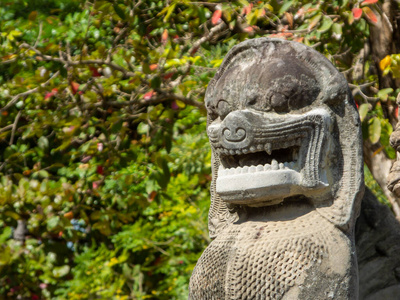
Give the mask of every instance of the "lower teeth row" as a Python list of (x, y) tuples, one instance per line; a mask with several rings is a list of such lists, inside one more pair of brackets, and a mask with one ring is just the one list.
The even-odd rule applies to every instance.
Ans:
[(275, 160), (272, 160), (271, 164), (267, 164), (263, 165), (253, 166), (248, 167), (248, 166), (232, 168), (225, 169), (221, 166), (219, 169), (218, 174), (220, 176), (232, 175), (236, 174), (251, 173), (259, 172), (263, 171), (276, 170), (294, 169), (295, 165), (295, 162), (286, 163), (279, 163)]

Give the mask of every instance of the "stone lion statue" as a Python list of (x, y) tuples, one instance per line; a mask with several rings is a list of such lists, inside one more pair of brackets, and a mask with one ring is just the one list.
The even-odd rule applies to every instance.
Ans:
[(208, 113), (207, 131), (212, 151), (211, 207), (209, 213), (209, 231), (213, 240), (201, 256), (192, 274), (189, 289), (189, 300), (276, 299), (358, 299), (358, 279), (354, 240), (354, 227), (364, 189), (361, 128), (357, 111), (345, 79), (322, 54), (302, 44), (278, 39), (260, 38), (243, 42), (231, 49), (208, 87), (205, 100)]

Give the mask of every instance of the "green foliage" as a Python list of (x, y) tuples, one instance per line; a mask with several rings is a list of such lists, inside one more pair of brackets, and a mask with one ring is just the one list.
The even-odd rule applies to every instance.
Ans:
[[(372, 20), (370, 11), (364, 9), (360, 18), (356, 20), (351, 10), (359, 5), (357, 1), (232, 1), (224, 3), (179, 1), (119, 1), (1, 0), (0, 11), (0, 293), (6, 299), (187, 299), (189, 277), (197, 259), (209, 241), (206, 222), (209, 203), (210, 165), (210, 152), (205, 131), (206, 120), (203, 99), (206, 87), (228, 50), (244, 39), (265, 36), (294, 40), (316, 48), (344, 71), (354, 66), (353, 58), (363, 49)], [(372, 103), (357, 95), (365, 136), (373, 142), (381, 142), (383, 149), (393, 157), (394, 153), (388, 145), (391, 126), (381, 107), (394, 100), (394, 90), (375, 87), (376, 98)], [(26, 223), (26, 239), (23, 243), (13, 238), (19, 220)], [(366, 68), (362, 79), (350, 80), (356, 85), (375, 80), (377, 75)], [(394, 62), (386, 67), (395, 74)]]

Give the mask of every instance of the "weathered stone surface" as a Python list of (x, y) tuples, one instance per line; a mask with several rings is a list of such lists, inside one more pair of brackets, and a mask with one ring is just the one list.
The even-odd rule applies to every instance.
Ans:
[(355, 233), (357, 254), (359, 272), (360, 300), (389, 300), (400, 299), (400, 224), (395, 218), (392, 212), (385, 206), (379, 203), (369, 190), (366, 190), (362, 203), (361, 214), (357, 221)]
[(359, 118), (345, 79), (323, 55), (299, 43), (273, 39), (262, 38), (243, 42), (229, 52), (207, 90), (206, 103), (208, 114), (208, 132), (212, 150), (213, 173), (209, 219), (210, 234), (214, 239), (198, 261), (190, 282), (189, 299), (358, 299), (357, 261), (355, 257), (354, 226), (364, 188), (362, 151)]

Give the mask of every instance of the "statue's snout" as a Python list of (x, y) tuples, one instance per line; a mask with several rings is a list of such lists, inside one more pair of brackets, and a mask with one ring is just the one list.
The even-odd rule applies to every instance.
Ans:
[(242, 148), (247, 147), (251, 144), (252, 138), (252, 126), (248, 119), (248, 116), (242, 111), (235, 111), (228, 114), (221, 124), (220, 129), (220, 138), (221, 143), (224, 147), (229, 149), (236, 148)]

